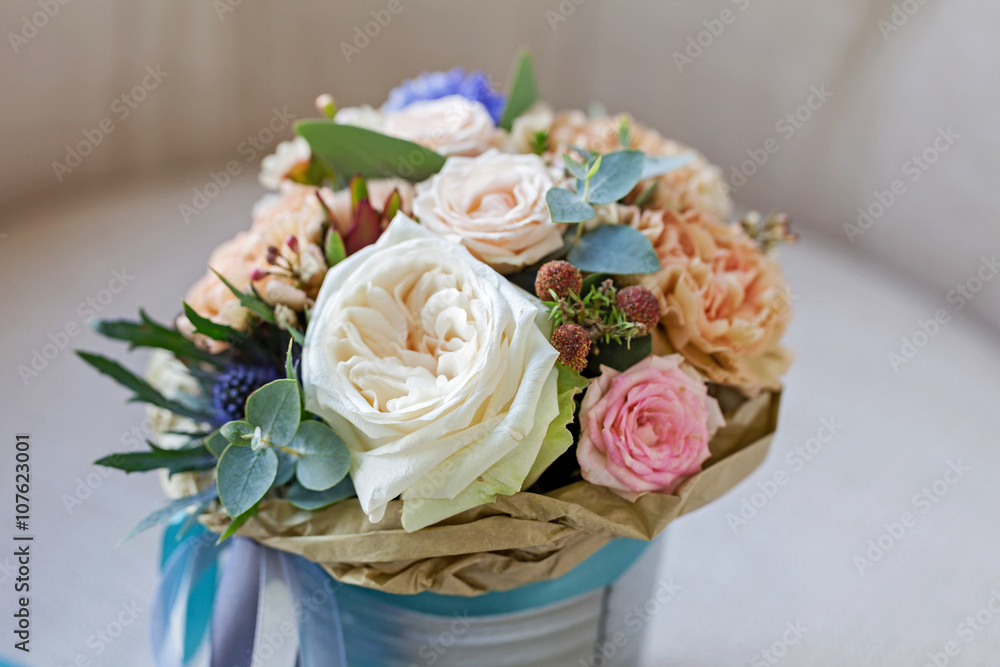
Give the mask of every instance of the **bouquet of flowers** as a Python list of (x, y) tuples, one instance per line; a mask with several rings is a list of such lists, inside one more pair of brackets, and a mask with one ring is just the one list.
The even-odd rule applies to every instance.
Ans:
[(393, 594), (435, 593), (460, 597), (501, 591), (565, 575), (615, 538), (654, 539), (672, 519), (723, 494), (762, 460), (776, 425), (780, 380), (791, 356), (779, 343), (791, 315), (789, 290), (772, 255), (776, 245), (791, 238), (784, 215), (749, 215), (730, 223), (731, 205), (719, 170), (695, 152), (622, 115), (553, 111), (539, 99), (531, 59), (524, 53), (515, 64), (506, 95), (495, 91), (483, 73), (458, 70), (423, 75), (394, 89), (381, 107), (338, 108), (329, 94), (316, 99), (322, 118), (298, 122), (295, 137), (264, 160), (259, 182), (271, 191), (254, 207), (251, 227), (212, 251), (208, 273), (192, 286), (171, 326), (148, 318), (98, 322), (98, 332), (136, 347), (156, 348), (144, 379), (107, 357), (81, 352), (83, 360), (129, 389), (151, 408), (158, 432), (147, 450), (114, 454), (97, 462), (129, 473), (163, 468), (172, 503), (137, 525), (137, 531), (182, 516), (181, 533), (206, 527), (222, 540), (234, 535), (317, 564), (340, 582)]

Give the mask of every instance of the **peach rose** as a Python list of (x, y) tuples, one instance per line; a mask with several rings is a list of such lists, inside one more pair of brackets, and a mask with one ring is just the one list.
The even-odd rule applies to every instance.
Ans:
[(476, 156), (493, 147), (499, 147), (504, 140), (504, 133), (497, 129), (487, 109), (481, 104), (457, 95), (453, 95), (433, 100), (416, 102), (398, 111), (390, 112), (384, 115), (382, 130), (385, 134), (415, 142), (446, 156)]
[(653, 291), (661, 303), (661, 331), (654, 334), (654, 349), (659, 352), (677, 351), (714, 382), (736, 385), (751, 393), (762, 387), (775, 389), (791, 361), (790, 352), (779, 345), (791, 316), (791, 295), (777, 263), (737, 227), (725, 225), (695, 210), (682, 214), (667, 210), (645, 210), (630, 217), (629, 224), (643, 232), (656, 249), (662, 265), (660, 272), (639, 277), (639, 282)]
[[(659, 177), (651, 199), (645, 204), (652, 208), (668, 208), (681, 212), (694, 209), (705, 212), (720, 219), (726, 219), (731, 215), (732, 205), (721, 170), (696, 151), (677, 142), (665, 138), (655, 131), (642, 125), (629, 116), (630, 147), (652, 155), (662, 156), (694, 153), (695, 159), (686, 166)], [(621, 150), (619, 130), (624, 114), (598, 119), (590, 119), (582, 111), (557, 112), (549, 130), (550, 150), (556, 154), (566, 153), (574, 146), (601, 153)], [(648, 182), (641, 182), (633, 195), (646, 189)]]
[(475, 158), (449, 158), (441, 171), (430, 179), (418, 185), (414, 206), (415, 215), (426, 229), (447, 240), (465, 245), (476, 257), (502, 273), (533, 263), (563, 246), (562, 232), (566, 225), (552, 223), (545, 200), (545, 193), (556, 183), (556, 174), (539, 156), (508, 154), (493, 150)]
[(602, 365), (600, 375), (592, 381), (582, 401), (580, 417), (581, 431), (577, 453), (583, 477), (591, 483), (606, 487), (622, 497), (634, 502), (644, 492), (671, 493), (685, 478), (700, 471), (702, 463), (710, 456), (709, 440), (724, 421), (718, 402), (708, 395), (705, 384), (692, 373), (684, 371), (682, 356), (650, 356), (622, 373)]

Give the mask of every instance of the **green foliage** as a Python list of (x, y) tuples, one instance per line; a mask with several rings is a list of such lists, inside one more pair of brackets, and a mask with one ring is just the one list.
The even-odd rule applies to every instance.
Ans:
[(216, 544), (220, 544), (225, 540), (233, 535), (245, 524), (248, 519), (257, 514), (259, 507), (259, 501), (240, 515), (233, 518), (226, 530), (221, 534)]
[(313, 491), (296, 482), (291, 485), (287, 491), (286, 498), (292, 505), (298, 508), (308, 510), (317, 510), (331, 505), (342, 500), (355, 496), (356, 492), (350, 478), (345, 476), (342, 481), (327, 490), (321, 491)]
[(588, 330), (593, 340), (628, 344), (630, 340), (645, 334), (641, 326), (629, 321), (616, 303), (617, 289), (613, 280), (605, 278), (598, 284), (592, 281), (586, 281), (580, 295), (571, 293), (566, 297), (555, 301), (543, 302), (549, 309), (548, 317), (557, 327), (565, 323), (577, 324)]
[(234, 343), (246, 338), (246, 335), (226, 325), (216, 323), (199, 315), (187, 302), (182, 302), (185, 313), (189, 320), (195, 326), (195, 332), (207, 336), (213, 340)]
[(247, 399), (246, 416), (249, 424), (260, 428), (262, 437), (268, 444), (279, 447), (287, 445), (292, 441), (298, 428), (301, 415), (298, 386), (296, 380), (280, 379), (267, 384), (253, 392)]
[(598, 228), (580, 238), (578, 243), (571, 248), (567, 257), (569, 262), (583, 271), (619, 275), (651, 273), (658, 271), (661, 267), (659, 259), (650, 241), (640, 232), (632, 227), (621, 225), (605, 225)]
[(185, 404), (177, 400), (167, 398), (146, 382), (113, 360), (97, 354), (77, 351), (77, 355), (100, 373), (111, 378), (134, 393), (128, 402), (143, 402), (157, 406), (186, 417), (199, 421), (206, 421), (210, 415), (208, 410)]
[(113, 468), (129, 473), (138, 472), (145, 472), (162, 468), (171, 473), (194, 471), (211, 469), (215, 463), (215, 456), (203, 445), (191, 448), (173, 449), (160, 448), (152, 442), (148, 442), (151, 451), (119, 453), (110, 455), (95, 461), (95, 465)]
[(144, 311), (140, 309), (138, 322), (126, 320), (95, 320), (92, 325), (96, 332), (106, 337), (128, 342), (130, 350), (140, 347), (165, 349), (179, 358), (210, 363), (217, 366), (222, 363), (219, 357), (198, 347), (190, 340), (174, 329), (166, 327), (152, 320)]
[(557, 386), (559, 413), (549, 426), (539, 452), (522, 486), (522, 490), (530, 488), (551, 464), (573, 445), (574, 439), (567, 427), (574, 420), (576, 408), (575, 396), (588, 387), (589, 381), (578, 372), (558, 363), (556, 367), (558, 371)]
[(522, 50), (517, 59), (510, 81), (507, 97), (507, 103), (499, 124), (502, 129), (510, 131), (515, 120), (532, 106), (538, 98), (538, 91), (533, 62), (530, 52), (526, 50)]
[(275, 324), (274, 308), (254, 293), (241, 292), (221, 274), (213, 269), (211, 269), (223, 283), (238, 299), (243, 307), (247, 308), (268, 323)]
[(231, 444), (225, 451), (219, 460), (216, 474), (219, 496), (228, 514), (232, 517), (237, 517), (251, 508), (264, 497), (277, 476), (278, 460), (274, 450), (269, 447), (263, 447), (256, 449)]
[(690, 163), (694, 158), (694, 153), (685, 153), (685, 154), (669, 156), (656, 156), (646, 155), (641, 172), (641, 180), (657, 177), (681, 168)]
[(591, 219), (596, 216), (596, 210), (588, 203), (583, 200), (581, 194), (562, 188), (550, 188), (546, 193), (546, 202), (553, 222), (566, 223), (580, 223)]
[(418, 144), (386, 135), (360, 127), (338, 124), (328, 120), (310, 119), (295, 123), (296, 132), (307, 140), (313, 152), (332, 171), (340, 175), (358, 174), (366, 178), (383, 178), (398, 177), (415, 182), (422, 181), (437, 173), (444, 166), (445, 157)]
[(620, 371), (625, 371), (652, 354), (652, 336), (646, 336), (625, 341), (610, 341), (598, 343), (596, 354), (592, 354), (587, 369), (590, 374), (595, 375), (599, 373), (600, 366), (604, 365)]
[(308, 490), (323, 491), (332, 487), (343, 479), (350, 467), (351, 457), (345, 443), (335, 432), (322, 422), (316, 421), (306, 421), (301, 424), (289, 448), (300, 456), (296, 468), (296, 477), (299, 483)]
[(214, 484), (207, 489), (197, 494), (180, 498), (170, 502), (165, 506), (149, 515), (136, 524), (122, 539), (120, 544), (152, 527), (162, 524), (179, 512), (193, 507), (197, 509), (207, 506), (219, 495)]
[(532, 135), (531, 141), (530, 145), (533, 153), (537, 155), (541, 155), (549, 149), (549, 133), (545, 130), (539, 130)]
[[(601, 156), (599, 163), (595, 163), (598, 168), (590, 175), (587, 201), (592, 204), (609, 204), (617, 201), (629, 193), (639, 181), (642, 173), (645, 156), (642, 152), (634, 150), (623, 150)], [(583, 182), (578, 180), (577, 186), (578, 192), (586, 187)]]

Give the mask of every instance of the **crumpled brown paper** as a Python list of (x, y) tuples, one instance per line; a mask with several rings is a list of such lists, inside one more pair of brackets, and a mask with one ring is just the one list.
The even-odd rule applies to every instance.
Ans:
[[(451, 595), (472, 596), (562, 576), (617, 536), (651, 541), (673, 520), (720, 497), (750, 473), (764, 460), (776, 427), (780, 392), (763, 392), (727, 412), (727, 423), (709, 443), (712, 454), (701, 472), (686, 480), (673, 495), (647, 493), (632, 504), (604, 488), (581, 480), (543, 495), (525, 492), (499, 497), (496, 501), (452, 517), (441, 523), (409, 534), (402, 529), (400, 501), (390, 502), (382, 521), (371, 524), (355, 498), (316, 512), (301, 511), (282, 499), (263, 502), (259, 510), (237, 533), (272, 548), (301, 555), (315, 562), (340, 581), (397, 594), (411, 594), (428, 591)], [(202, 516), (203, 523), (214, 532), (223, 532), (230, 521), (221, 511)]]

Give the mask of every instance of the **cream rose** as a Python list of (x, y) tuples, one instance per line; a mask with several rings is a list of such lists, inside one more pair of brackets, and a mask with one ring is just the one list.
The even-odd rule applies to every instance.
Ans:
[(540, 452), (546, 430), (558, 414), (556, 352), (548, 342), (538, 302), (459, 247), (431, 234), (400, 213), (377, 243), (345, 259), (329, 271), (312, 314), (301, 361), (307, 408), (327, 420), (353, 451), (352, 476), (361, 505), (372, 521), (380, 520), (390, 499), (403, 498), (403, 528), (414, 530), (494, 499), (497, 494), (519, 492)]
[(453, 95), (433, 100), (416, 102), (398, 111), (385, 113), (382, 125), (382, 133), (415, 142), (446, 156), (472, 156), (480, 154), (492, 147), (499, 147), (504, 141), (504, 133), (497, 129), (490, 114), (482, 104), (457, 95)]
[(413, 210), (415, 215), (428, 230), (450, 241), (463, 244), (477, 257), (499, 271), (508, 272), (534, 263), (563, 246), (562, 233), (565, 225), (552, 223), (545, 200), (546, 191), (556, 183), (555, 173), (537, 155), (514, 155), (492, 150), (476, 158), (450, 158), (439, 173), (418, 186)]

